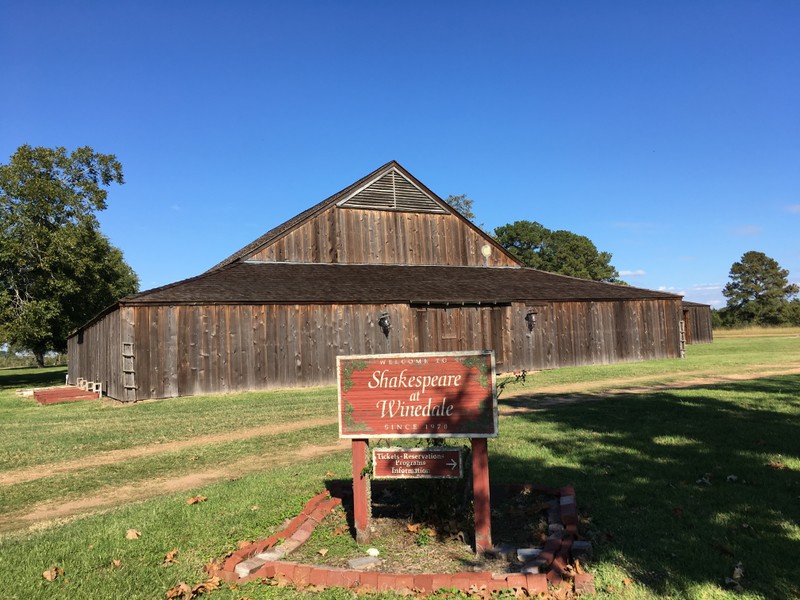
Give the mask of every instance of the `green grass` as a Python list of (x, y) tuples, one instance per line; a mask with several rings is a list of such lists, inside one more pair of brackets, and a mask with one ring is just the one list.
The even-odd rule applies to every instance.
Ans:
[[(40, 406), (31, 398), (20, 398), (12, 393), (0, 392), (0, 422), (8, 433), (0, 442), (0, 472), (18, 468), (83, 457), (99, 452), (137, 447), (143, 445), (193, 439), (199, 436), (244, 430), (251, 428), (327, 417), (334, 421), (336, 412), (336, 390), (330, 387), (265, 393), (248, 393), (219, 396), (200, 396), (124, 405), (89, 401)], [(14, 375), (14, 385), (2, 385), (6, 390), (20, 388), (17, 377), (29, 382), (38, 373)], [(59, 382), (63, 382), (63, 370), (42, 374), (35, 385), (44, 385), (46, 376), (52, 374)]]
[[(598, 402), (566, 406), (554, 410), (510, 416), (501, 421), (501, 437), (490, 445), (493, 476), (515, 481), (523, 480), (575, 484), (582, 513), (590, 518), (588, 533), (595, 545), (596, 559), (592, 566), (601, 589), (612, 588), (628, 597), (722, 598), (722, 584), (740, 560), (746, 572), (745, 597), (788, 598), (800, 590), (795, 574), (800, 542), (800, 374), (649, 394), (615, 397)], [(769, 467), (770, 461), (786, 465), (780, 469)], [(630, 587), (622, 583), (628, 577), (635, 583)]]
[[(492, 481), (575, 484), (585, 533), (594, 541), (595, 557), (588, 567), (595, 576), (600, 598), (788, 598), (800, 596), (800, 580), (795, 573), (800, 549), (800, 375), (792, 374), (609, 397), (602, 400), (501, 416), (500, 437), (489, 442)], [(262, 471), (188, 491), (154, 498), (0, 535), (0, 598), (164, 598), (165, 591), (182, 580), (192, 585), (205, 579), (201, 566), (235, 548), (238, 541), (265, 538), (332, 479), (347, 479), (351, 468), (347, 451), (285, 465), (266, 463)], [(336, 395), (333, 388), (182, 398), (125, 406), (90, 401), (44, 406), (14, 394), (16, 388), (63, 383), (64, 369), (0, 371), (0, 476), (113, 451), (285, 423), (335, 417)], [(75, 500), (117, 487), (179, 476), (257, 459), (284, 456), (307, 444), (329, 445), (337, 439), (335, 424), (272, 434), (267, 430), (243, 441), (230, 440), (185, 446), (179, 449), (0, 487), (0, 512), (24, 511), (60, 499)], [(712, 345), (690, 346), (687, 359), (569, 369), (532, 374), (523, 392), (574, 384), (586, 395), (603, 388), (684, 381), (697, 376), (717, 377), (800, 367), (800, 337), (766, 335), (754, 337), (719, 337)], [(353, 597), (342, 589), (307, 595), (291, 589), (252, 584), (235, 589), (225, 585), (212, 598)], [(744, 595), (726, 591), (723, 583), (740, 561), (745, 570)], [(42, 578), (42, 572), (57, 564), (65, 574), (51, 584)], [(194, 494), (208, 495), (208, 501), (190, 507), (184, 500)], [(177, 547), (177, 563), (163, 567), (164, 555)], [(525, 409), (525, 401), (503, 397), (500, 403)], [(143, 532), (139, 540), (124, 539), (131, 527)]]

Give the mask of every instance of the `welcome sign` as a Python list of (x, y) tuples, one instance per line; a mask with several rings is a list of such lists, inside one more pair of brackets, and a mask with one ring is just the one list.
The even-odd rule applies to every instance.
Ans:
[(484, 438), (497, 436), (497, 409), (494, 353), (490, 351), (474, 352), (393, 354), (387, 355), (344, 356), (337, 357), (340, 438), (378, 438), (403, 437), (436, 438), (457, 437)]

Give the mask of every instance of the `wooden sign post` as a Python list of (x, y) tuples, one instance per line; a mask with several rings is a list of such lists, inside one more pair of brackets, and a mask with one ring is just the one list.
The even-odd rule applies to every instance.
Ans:
[[(398, 354), (337, 357), (339, 392), (339, 423), (340, 437), (353, 439), (354, 517), (357, 541), (367, 542), (370, 514), (369, 481), (366, 452), (370, 438), (471, 438), (472, 458), (476, 552), (484, 552), (492, 547), (490, 513), (487, 438), (498, 436), (498, 422), (494, 354), (490, 351), (475, 352)], [(394, 467), (388, 466), (389, 474), (422, 477), (438, 477), (445, 473), (449, 458), (419, 458), (420, 454), (438, 454), (440, 449), (406, 449), (407, 458), (395, 458)], [(389, 449), (382, 449), (383, 459), (391, 464), (393, 457)], [(397, 466), (397, 460), (410, 464)], [(391, 449), (402, 453), (404, 449)]]

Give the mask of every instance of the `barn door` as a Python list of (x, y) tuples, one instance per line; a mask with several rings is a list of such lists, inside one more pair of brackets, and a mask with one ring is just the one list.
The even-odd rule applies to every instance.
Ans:
[(501, 366), (504, 360), (503, 327), (504, 307), (467, 306), (450, 308), (428, 307), (418, 309), (416, 313), (418, 348), (420, 352), (451, 352), (481, 350), (494, 350), (497, 365)]

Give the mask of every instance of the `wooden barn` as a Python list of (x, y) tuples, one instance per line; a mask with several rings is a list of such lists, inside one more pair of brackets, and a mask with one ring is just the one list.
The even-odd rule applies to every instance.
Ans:
[(710, 305), (686, 301), (682, 302), (685, 337), (686, 344), (696, 344), (711, 343), (713, 340), (712, 317)]
[(499, 371), (552, 369), (558, 367), (680, 357), (683, 353), (686, 310), (679, 295), (577, 279), (527, 268), (394, 161), (269, 232), (199, 276), (123, 298), (72, 335), (68, 342), (69, 381), (99, 381), (109, 397), (127, 401), (198, 394), (335, 383), (336, 355), (494, 349)]

